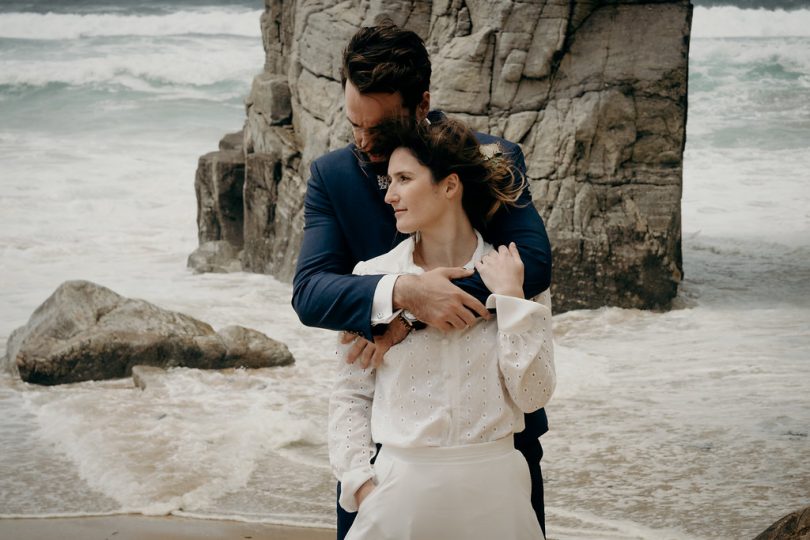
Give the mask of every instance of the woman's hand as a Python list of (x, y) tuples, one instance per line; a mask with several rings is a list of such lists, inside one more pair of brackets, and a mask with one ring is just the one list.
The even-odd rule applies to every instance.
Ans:
[(343, 332), (341, 336), (341, 344), (353, 343), (347, 354), (345, 360), (349, 365), (359, 360), (360, 365), (365, 369), (370, 366), (376, 368), (382, 365), (385, 353), (406, 338), (411, 329), (398, 317), (389, 324), (385, 333), (374, 337), (373, 343), (357, 335)]
[(357, 503), (358, 509), (364, 500), (376, 487), (371, 479), (368, 479), (355, 493), (355, 498)]
[(524, 298), (523, 286), (524, 274), (524, 267), (515, 243), (511, 242), (508, 247), (502, 246), (484, 256), (482, 260), (475, 265), (484, 283), (491, 292), (495, 294)]

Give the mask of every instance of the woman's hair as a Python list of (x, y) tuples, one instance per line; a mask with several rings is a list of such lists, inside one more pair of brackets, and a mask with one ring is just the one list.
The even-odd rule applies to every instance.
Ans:
[(487, 223), (503, 205), (515, 206), (526, 185), (525, 178), (514, 169), (511, 159), (496, 145), (480, 145), (473, 131), (461, 121), (447, 118), (432, 123), (422, 122), (415, 124), (409, 116), (384, 121), (374, 128), (372, 135), (373, 148), (369, 151), (373, 154), (389, 156), (396, 148), (404, 148), (410, 151), (420, 163), (431, 171), (434, 183), (438, 183), (452, 173), (456, 173), (463, 185), (462, 206), (474, 227), (485, 231)]

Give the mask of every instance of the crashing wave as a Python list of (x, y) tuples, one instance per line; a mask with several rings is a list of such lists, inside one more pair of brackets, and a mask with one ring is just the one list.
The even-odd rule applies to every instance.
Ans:
[(164, 15), (67, 14), (7, 13), (0, 15), (0, 38), (44, 40), (61, 40), (103, 36), (160, 36), (194, 34), (234, 35), (255, 38), (260, 37), (259, 17), (262, 11), (206, 10), (204, 11), (180, 11)]
[(696, 7), (693, 14), (692, 31), (691, 35), (695, 38), (752, 37), (771, 37), (810, 36), (810, 9), (801, 9), (793, 11), (757, 9), (742, 9), (735, 7)]

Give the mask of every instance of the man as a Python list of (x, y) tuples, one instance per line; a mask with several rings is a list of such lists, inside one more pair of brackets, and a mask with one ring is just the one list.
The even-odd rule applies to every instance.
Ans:
[[(394, 212), (384, 200), (387, 186), (387, 158), (373, 155), (373, 129), (385, 118), (405, 116), (416, 122), (441, 120), (441, 113), (429, 113), (431, 64), (423, 42), (415, 33), (398, 28), (387, 20), (376, 26), (361, 28), (351, 39), (344, 53), (342, 72), (346, 114), (356, 142), (313, 161), (305, 202), (305, 230), (294, 283), (292, 304), (303, 324), (352, 333), (355, 341), (348, 362), (359, 358), (363, 365), (379, 365), (385, 352), (421, 323), (449, 332), (473, 324), (476, 316), (490, 317), (483, 303), (489, 294), (476, 272), (444, 267), (420, 275), (352, 276), (355, 263), (384, 254), (405, 238), (396, 231)], [(524, 293), (530, 299), (550, 286), (551, 252), (544, 226), (526, 189), (517, 208), (501, 209), (483, 233), (487, 241), (496, 246), (516, 243), (525, 267)], [(526, 429), (515, 437), (515, 446), (526, 457), (532, 479), (532, 505), (545, 531), (539, 436), (548, 430), (544, 409), (526, 416)], [(497, 143), (511, 158), (519, 174), (526, 173), (522, 153), (516, 145), (492, 136), (477, 134), (481, 144)], [(348, 514), (338, 505), (338, 539), (343, 539), (357, 514)]]

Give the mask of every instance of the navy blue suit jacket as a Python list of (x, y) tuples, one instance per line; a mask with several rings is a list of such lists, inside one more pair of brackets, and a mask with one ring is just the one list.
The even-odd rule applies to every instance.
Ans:
[[(295, 274), (292, 304), (304, 325), (336, 330), (358, 332), (372, 340), (371, 315), (374, 292), (381, 276), (357, 276), (351, 274), (357, 262), (370, 259), (387, 252), (406, 237), (397, 231), (392, 207), (384, 202), (385, 190), (379, 187), (376, 173), (369, 164), (360, 160), (356, 147), (351, 145), (327, 154), (313, 161), (305, 199), (305, 219), (304, 236)], [(506, 207), (499, 210), (482, 234), (487, 241), (496, 247), (514, 241), (518, 248), (525, 267), (524, 288), (527, 298), (533, 297), (549, 287), (551, 275), (551, 249), (542, 220), (533, 205), (527, 188), (521, 196), (518, 207)], [(520, 172), (525, 174), (525, 164), (522, 152), (517, 145), (496, 137), (478, 133), (481, 144), (497, 142), (512, 159)], [(470, 277), (454, 281), (458, 286), (484, 302), (490, 293), (477, 273)], [(526, 430), (539, 436), (548, 430), (545, 412), (541, 410), (526, 416)]]

